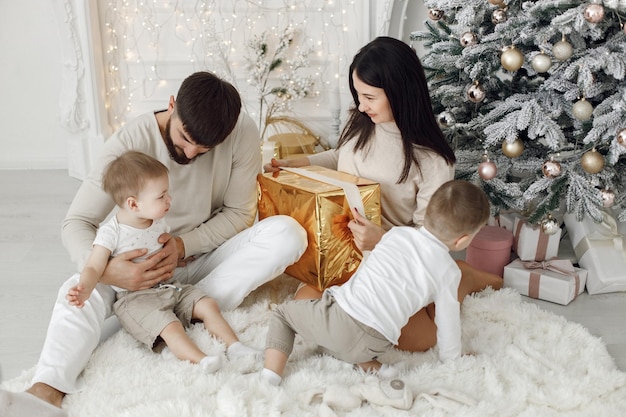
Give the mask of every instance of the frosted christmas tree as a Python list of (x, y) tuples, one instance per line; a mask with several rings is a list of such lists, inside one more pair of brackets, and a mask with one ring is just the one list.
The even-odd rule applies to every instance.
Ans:
[(612, 207), (621, 221), (626, 221), (626, 155), (626, 0), (583, 1), (551, 0), (526, 1), (514, 0), (424, 0), (429, 10), (428, 31), (412, 32), (410, 40), (423, 42), (429, 51), (422, 59), (428, 78), (433, 105), (439, 121), (457, 156), (457, 177), (481, 183), (495, 209), (516, 209), (528, 214), (532, 223), (548, 224), (551, 214), (564, 209), (581, 219), (588, 216), (599, 222), (602, 208)]

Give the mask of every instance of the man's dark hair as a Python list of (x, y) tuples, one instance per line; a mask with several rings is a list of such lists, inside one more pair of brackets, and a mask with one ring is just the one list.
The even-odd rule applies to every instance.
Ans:
[(196, 72), (185, 79), (178, 92), (174, 109), (186, 132), (196, 144), (212, 148), (223, 142), (232, 131), (236, 124), (241, 110), (241, 98), (234, 86), (209, 72)]

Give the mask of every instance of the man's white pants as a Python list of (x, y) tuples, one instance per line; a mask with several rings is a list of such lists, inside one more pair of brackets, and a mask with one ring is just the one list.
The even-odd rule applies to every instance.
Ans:
[[(221, 309), (226, 310), (236, 308), (250, 292), (281, 274), (290, 265), (299, 259), (307, 247), (306, 232), (295, 220), (287, 216), (272, 216), (257, 223), (233, 237), (212, 252), (201, 256), (184, 268), (177, 268), (175, 278), (181, 282), (195, 284), (218, 302)], [(105, 320), (112, 315), (115, 291), (108, 285), (98, 284), (85, 306), (81, 309), (69, 305), (65, 297), (69, 288), (77, 283), (79, 274), (75, 274), (61, 286), (53, 310), (47, 334), (32, 383), (41, 382), (51, 386), (64, 393), (75, 392), (77, 378), (86, 365), (93, 351), (101, 341)]]

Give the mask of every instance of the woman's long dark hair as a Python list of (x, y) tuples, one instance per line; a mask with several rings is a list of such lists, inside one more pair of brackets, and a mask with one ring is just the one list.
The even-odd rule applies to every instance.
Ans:
[(389, 101), (395, 122), (400, 131), (403, 143), (404, 157), (404, 166), (397, 183), (406, 182), (412, 163), (420, 169), (413, 145), (420, 145), (431, 149), (442, 157), (450, 165), (455, 164), (456, 158), (437, 123), (432, 107), (427, 83), (422, 65), (414, 50), (402, 41), (389, 37), (378, 37), (361, 49), (355, 56), (349, 70), (349, 86), (356, 106), (350, 112), (348, 120), (337, 145), (341, 146), (354, 137), (358, 138), (354, 149), (359, 150), (365, 148), (376, 126), (367, 114), (360, 112), (358, 96), (353, 83), (353, 76), (355, 72), (360, 80), (371, 86), (383, 89)]

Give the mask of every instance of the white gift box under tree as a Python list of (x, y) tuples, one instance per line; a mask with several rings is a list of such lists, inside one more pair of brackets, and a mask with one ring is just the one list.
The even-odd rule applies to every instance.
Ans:
[(516, 259), (504, 268), (503, 284), (505, 287), (514, 288), (521, 294), (529, 297), (566, 305), (584, 291), (587, 275), (587, 271), (583, 269), (574, 267), (570, 260), (564, 259), (554, 259), (546, 261), (524, 261)]
[[(594, 294), (626, 291), (626, 249), (623, 242), (626, 225), (620, 225), (616, 221), (614, 217), (603, 211), (603, 221), (598, 223), (587, 217), (579, 222), (574, 214), (566, 213), (564, 219), (580, 267), (588, 271), (586, 287), (589, 294)], [(620, 234), (619, 226), (623, 229)]]
[(500, 213), (499, 218), (500, 226), (512, 232), (514, 236), (513, 246), (513, 250), (521, 260), (530, 261), (530, 260), (541, 261), (554, 258), (558, 255), (561, 233), (561, 229), (551, 235), (546, 234), (539, 225), (533, 225), (529, 223), (525, 217), (517, 213)]

